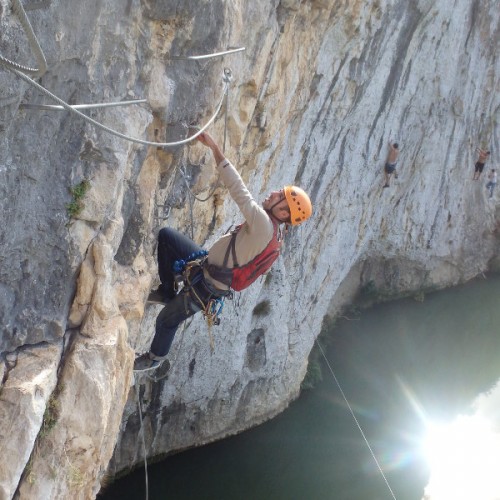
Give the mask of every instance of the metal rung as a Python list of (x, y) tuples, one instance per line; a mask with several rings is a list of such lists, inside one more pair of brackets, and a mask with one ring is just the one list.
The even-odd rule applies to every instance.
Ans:
[[(70, 105), (71, 108), (76, 109), (90, 109), (122, 106), (143, 103), (147, 103), (146, 99), (137, 99), (139, 100), (123, 101), (106, 103), (88, 104), (84, 104)], [(57, 110), (65, 110), (65, 108), (61, 105), (36, 104), (30, 103), (20, 104), (20, 108), (25, 109)]]

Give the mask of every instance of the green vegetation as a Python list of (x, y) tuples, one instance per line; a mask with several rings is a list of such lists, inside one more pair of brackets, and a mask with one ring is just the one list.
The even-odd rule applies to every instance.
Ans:
[(69, 484), (74, 487), (79, 487), (83, 486), (84, 482), (84, 476), (81, 470), (73, 464), (69, 463), (68, 468), (69, 466)]
[(302, 390), (313, 389), (317, 384), (323, 380), (323, 377), (321, 365), (321, 360), (323, 356), (322, 352), (318, 345), (318, 342), (325, 352), (334, 339), (333, 332), (336, 322), (336, 318), (330, 315), (326, 315), (323, 322), (320, 334), (314, 344), (309, 356), (307, 372), (302, 382), (301, 387)]
[(359, 318), (361, 314), (361, 310), (359, 306), (358, 305), (353, 303), (353, 304), (348, 305), (345, 311), (344, 317), (348, 319), (359, 319)]
[(361, 303), (366, 303), (366, 302), (370, 303), (374, 302), (376, 303), (384, 301), (388, 297), (388, 293), (378, 288), (373, 280), (369, 280), (366, 284), (362, 286), (360, 290), (359, 299)]
[(265, 274), (264, 284), (265, 286), (269, 286), (271, 284), (272, 280), (272, 270), (269, 271), (269, 272)]
[(307, 372), (303, 380), (301, 385), (301, 389), (304, 390), (313, 389), (323, 379), (322, 374), (321, 366), (318, 359), (318, 355), (315, 354), (320, 351), (315, 346), (311, 353), (310, 358), (308, 364)]
[(34, 472), (33, 471), (33, 465), (35, 450), (34, 450), (30, 456), (30, 457), (26, 465), (24, 470), (23, 475), (31, 486), (33, 484), (36, 482), (36, 476)]
[(426, 294), (437, 290), (437, 286), (427, 286), (413, 291), (409, 290), (402, 292), (391, 291), (388, 289), (377, 288), (374, 281), (369, 281), (361, 287), (358, 298), (356, 302), (357, 306), (363, 308), (369, 307), (375, 304), (411, 297), (418, 302), (424, 302)]
[(85, 195), (90, 187), (90, 182), (85, 179), (71, 188), (70, 189), (72, 196), (71, 202), (66, 205), (67, 212), (69, 217), (77, 217), (80, 213), (84, 207), (83, 201), (82, 201)]
[(58, 398), (53, 393), (48, 400), (43, 419), (42, 424), (40, 431), (40, 437), (45, 437), (55, 426), (57, 422), (59, 416), (60, 406), (59, 401), (55, 398)]
[(58, 384), (50, 396), (47, 402), (41, 427), (39, 435), (39, 438), (44, 438), (55, 426), (59, 417), (60, 413), (60, 407), (59, 396), (64, 388), (64, 384)]
[[(33, 464), (36, 456), (39, 452), (40, 448), (40, 443), (49, 433), (55, 426), (58, 420), (60, 413), (60, 406), (59, 397), (64, 387), (64, 384), (58, 384), (48, 399), (39, 433), (35, 442), (29, 459), (24, 469), (23, 476), (31, 484), (35, 483), (37, 477), (33, 471)], [(52, 468), (50, 468), (51, 476), (55, 477), (56, 471)]]
[(255, 316), (265, 316), (269, 314), (271, 309), (270, 301), (268, 300), (264, 300), (256, 305), (252, 313)]
[(388, 288), (378, 288), (374, 281), (370, 280), (360, 288), (359, 295), (356, 303), (362, 308), (369, 307), (375, 304), (399, 299), (410, 296), (411, 292), (403, 292)]

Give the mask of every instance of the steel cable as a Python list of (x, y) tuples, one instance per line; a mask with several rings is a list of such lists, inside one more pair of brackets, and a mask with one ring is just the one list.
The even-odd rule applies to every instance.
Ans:
[(9, 69), (22, 71), (39, 77), (45, 73), (47, 69), (47, 62), (42, 50), (20, 0), (12, 0), (12, 6), (13, 10), (19, 19), (29, 42), (29, 44), (38, 62), (39, 68), (33, 68), (19, 64), (5, 57), (0, 54), (0, 65), (3, 65)]
[(176, 147), (190, 142), (204, 132), (213, 122), (216, 118), (222, 106), (228, 87), (228, 83), (224, 76), (224, 88), (221, 99), (220, 99), (215, 112), (206, 124), (190, 137), (179, 141), (159, 143), (159, 142), (148, 141), (128, 136), (100, 123), (74, 108), (23, 73), (13, 68), (7, 68), (14, 73), (20, 78), (36, 88), (47, 96), (61, 105), (65, 109), (76, 115), (100, 129), (125, 140), (143, 145), (159, 147)]
[(350, 412), (355, 422), (357, 427), (361, 434), (382, 477), (393, 499), (396, 500), (396, 497), (380, 464), (376, 457), (374, 452), (368, 440), (365, 435), (357, 418), (334, 372), (317, 338), (315, 341), (319, 348), (324, 359), (335, 382)]

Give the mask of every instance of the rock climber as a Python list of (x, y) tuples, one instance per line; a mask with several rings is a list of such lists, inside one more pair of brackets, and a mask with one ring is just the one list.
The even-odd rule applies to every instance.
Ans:
[(485, 187), (489, 190), (489, 198), (492, 198), (494, 189), (497, 183), (497, 173), (495, 169), (491, 169), (490, 173), (488, 175), (488, 182)]
[(387, 160), (384, 167), (385, 183), (383, 187), (385, 188), (389, 187), (390, 179), (392, 174), (394, 174), (397, 179), (397, 173), (395, 172), (397, 160), (399, 155), (399, 147), (398, 143), (392, 143), (390, 140), (389, 145), (389, 151), (388, 155)]
[[(283, 238), (289, 226), (299, 225), (312, 215), (312, 205), (309, 197), (300, 187), (286, 185), (282, 190), (272, 191), (264, 200), (261, 206), (254, 200), (236, 169), (225, 157), (220, 148), (208, 133), (204, 132), (197, 139), (211, 150), (221, 178), (246, 221), (232, 232), (221, 237), (213, 244), (208, 253), (186, 236), (171, 228), (161, 228), (158, 238), (158, 266), (161, 285), (149, 295), (148, 302), (165, 305), (157, 317), (155, 335), (149, 351), (135, 359), (134, 371), (146, 371), (156, 368), (163, 360), (170, 367), (166, 358), (178, 327), (185, 319), (202, 310), (207, 318), (217, 324), (217, 319), (213, 313), (218, 301), (236, 291), (244, 289), (269, 269), (278, 256)], [(184, 286), (178, 294), (175, 289), (176, 277), (180, 271), (179, 266), (185, 266), (183, 273)]]
[(475, 169), (474, 173), (473, 180), (478, 180), (483, 172), (484, 166), (490, 154), (490, 150), (484, 150), (480, 148), (476, 148), (476, 150), (479, 154), (477, 162), (475, 164)]

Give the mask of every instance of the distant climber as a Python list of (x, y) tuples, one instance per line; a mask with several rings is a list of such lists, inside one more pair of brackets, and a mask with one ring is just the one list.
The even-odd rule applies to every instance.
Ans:
[(473, 178), (473, 180), (478, 180), (483, 172), (484, 166), (490, 154), (490, 150), (483, 150), (479, 148), (476, 148), (476, 150), (479, 154), (478, 160), (475, 164), (475, 170)]
[(491, 169), (490, 173), (488, 175), (488, 182), (485, 187), (489, 190), (489, 198), (492, 198), (494, 189), (497, 183), (497, 173), (495, 169)]
[(394, 174), (397, 179), (396, 165), (399, 154), (399, 147), (398, 143), (393, 143), (390, 140), (389, 145), (389, 153), (384, 167), (385, 183), (383, 187), (385, 188), (389, 187), (391, 175)]
[[(205, 258), (202, 248), (179, 232), (170, 228), (161, 228), (158, 238), (158, 267), (161, 284), (157, 290), (151, 292), (147, 301), (164, 305), (156, 320), (156, 332), (149, 351), (135, 359), (134, 371), (146, 371), (155, 368), (166, 358), (178, 327), (185, 319), (202, 310), (207, 317), (217, 324), (214, 312), (223, 298), (231, 294), (231, 289), (238, 291), (244, 289), (269, 269), (278, 256), (283, 238), (289, 225), (296, 226), (308, 219), (312, 213), (312, 206), (309, 197), (302, 189), (295, 186), (285, 186), (280, 190), (271, 192), (260, 205), (255, 201), (235, 168), (225, 157), (210, 135), (204, 132), (197, 139), (212, 151), (221, 179), (246, 220), (232, 232), (221, 237), (212, 245)], [(176, 277), (182, 272), (184, 286), (178, 294), (175, 289)]]

